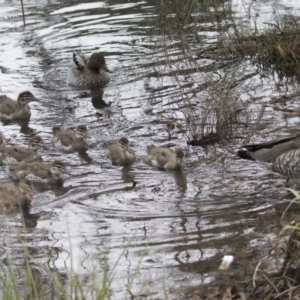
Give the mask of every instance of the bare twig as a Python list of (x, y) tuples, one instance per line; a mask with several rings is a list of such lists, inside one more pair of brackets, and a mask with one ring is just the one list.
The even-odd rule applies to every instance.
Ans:
[(298, 286), (298, 284), (297, 286), (294, 286), (289, 289), (285, 290), (282, 292), (276, 295), (273, 299), (279, 298), (280, 297), (285, 294), (295, 290), (300, 287)]
[(263, 258), (262, 259), (262, 260), (258, 262), (258, 263), (255, 269), (252, 280), (253, 284), (254, 289), (256, 286), (255, 280), (256, 278), (256, 274), (259, 268), (259, 267), (266, 257), (265, 257)]
[(278, 295), (279, 293), (279, 292), (277, 288), (276, 287), (265, 274), (262, 274), (263, 276), (273, 288), (276, 292)]
[(25, 14), (24, 9), (23, 0), (21, 0), (22, 13), (23, 21), (23, 25), (25, 26), (26, 25), (25, 22)]

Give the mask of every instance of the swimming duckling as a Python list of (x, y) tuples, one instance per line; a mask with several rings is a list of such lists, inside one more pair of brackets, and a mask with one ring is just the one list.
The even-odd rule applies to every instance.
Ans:
[(0, 147), (5, 147), (7, 143), (7, 140), (2, 132), (0, 130)]
[(106, 153), (106, 157), (110, 159), (113, 163), (118, 164), (128, 164), (132, 163), (136, 160), (135, 151), (131, 149), (129, 145), (129, 140), (125, 137), (123, 137), (118, 140), (110, 143), (108, 147), (108, 149)]
[(31, 114), (30, 108), (28, 104), (29, 103), (33, 101), (39, 101), (32, 93), (28, 91), (23, 91), (25, 92), (20, 93), (18, 97), (17, 101), (14, 100), (5, 95), (0, 96), (0, 117), (6, 119), (11, 119), (9, 120), (17, 119), (30, 118)]
[(39, 149), (44, 148), (44, 142), (42, 138), (40, 136), (36, 135), (30, 139), (28, 144), (28, 148), (27, 148), (20, 146), (8, 146), (0, 148), (0, 165), (11, 165), (15, 164), (32, 162), (37, 161), (42, 161), (42, 160), (41, 156), (37, 153)]
[(88, 148), (87, 138), (89, 135), (88, 131), (88, 127), (85, 125), (80, 125), (74, 130), (62, 130), (58, 128), (53, 127), (53, 137), (51, 142), (54, 147), (62, 149), (66, 151), (86, 151)]
[(37, 182), (50, 183), (54, 181), (60, 180), (64, 178), (66, 173), (66, 165), (62, 161), (56, 160), (50, 164), (46, 164), (41, 162), (35, 162), (17, 165), (8, 167), (8, 171), (10, 176), (14, 179), (20, 179), (25, 178)]
[(22, 179), (16, 186), (15, 184), (8, 182), (4, 183), (0, 183), (0, 209), (3, 211), (11, 211), (19, 207), (30, 204), (34, 196), (34, 189), (32, 184), (29, 180), (25, 179)]
[(154, 145), (150, 145), (148, 146), (147, 147), (147, 151), (146, 162), (158, 168), (161, 168), (167, 170), (172, 170), (183, 167), (182, 166), (182, 165), (184, 157), (184, 153), (182, 149), (178, 148), (174, 149), (175, 150), (165, 147), (158, 147)]

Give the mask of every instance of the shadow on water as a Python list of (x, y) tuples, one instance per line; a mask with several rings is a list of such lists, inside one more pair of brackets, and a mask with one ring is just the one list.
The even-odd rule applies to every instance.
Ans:
[(1, 121), (4, 127), (5, 126), (9, 126), (11, 124), (18, 124), (16, 125), (20, 126), (20, 133), (24, 134), (25, 135), (33, 134), (35, 131), (35, 130), (29, 127), (29, 123), (30, 119), (24, 119), (14, 120), (2, 119)]
[(103, 99), (103, 92), (104, 94), (103, 88), (96, 87), (92, 87), (90, 93), (87, 92), (83, 93), (79, 93), (81, 94), (77, 97), (80, 99), (86, 99), (90, 97), (91, 97), (91, 101), (94, 108), (96, 109), (100, 109), (100, 110), (105, 108), (111, 106), (111, 104), (107, 104)]
[[(216, 38), (207, 32), (208, 27), (213, 32), (213, 21), (208, 18), (199, 23), (198, 35), (202, 43), (193, 42), (198, 68), (184, 64), (182, 57), (176, 57), (176, 48), (168, 63), (180, 68), (180, 88), (173, 72), (166, 69), (166, 55), (152, 31), (156, 23), (154, 6), (151, 1), (109, 1), (101, 2), (63, 1), (31, 1), (25, 3), (27, 26), (23, 29), (19, 1), (1, 1), (0, 22), (1, 53), (0, 64), (7, 71), (0, 74), (1, 92), (13, 97), (23, 90), (33, 91), (42, 101), (31, 106), (32, 117), (24, 123), (2, 121), (0, 129), (11, 139), (10, 144), (27, 144), (29, 134), (37, 131), (50, 146), (53, 125), (73, 128), (80, 124), (86, 124), (90, 130), (92, 145), (86, 153), (66, 153), (50, 148), (41, 153), (45, 162), (61, 159), (68, 165), (69, 177), (63, 182), (45, 187), (37, 186), (38, 193), (24, 217), (25, 231), (20, 214), (8, 216), (9, 224), (1, 220), (2, 231), (0, 257), (4, 257), (10, 249), (16, 262), (23, 260), (22, 246), (15, 233), (30, 240), (32, 260), (36, 259), (47, 292), (47, 266), (63, 274), (72, 269), (88, 276), (94, 266), (101, 273), (99, 254), (104, 248), (109, 250), (109, 270), (118, 262), (110, 288), (112, 299), (122, 299), (128, 287), (133, 295), (149, 295), (161, 299), (165, 297), (164, 292), (211, 284), (218, 279), (227, 284), (230, 278), (224, 278), (217, 269), (223, 255), (230, 254), (235, 256), (236, 264), (232, 269), (232, 278), (241, 279), (267, 250), (272, 229), (263, 229), (263, 220), (258, 213), (267, 211), (283, 194), (284, 179), (280, 175), (272, 173), (258, 163), (238, 160), (234, 154), (239, 146), (244, 142), (242, 138), (227, 145), (206, 146), (206, 148), (186, 146), (187, 133), (174, 125), (171, 135), (166, 126), (171, 119), (186, 124), (186, 98), (192, 108), (206, 107), (207, 89), (228, 75), (232, 76), (243, 103), (255, 114), (259, 114), (261, 106), (267, 106), (263, 128), (252, 135), (253, 141), (261, 141), (262, 136), (279, 135), (298, 128), (298, 117), (284, 113), (274, 107), (271, 97), (298, 90), (297, 86), (285, 85), (271, 74), (264, 74), (263, 79), (250, 60), (226, 61), (219, 64), (209, 57), (202, 57), (199, 48), (216, 47)], [(104, 88), (78, 88), (67, 85), (66, 74), (74, 49), (88, 54), (98, 50), (104, 52), (112, 81)], [(184, 171), (167, 172), (155, 169), (144, 163), (147, 145), (154, 144), (182, 147), (187, 155)], [(115, 166), (105, 156), (107, 142), (127, 135), (138, 159), (133, 165)], [(22, 281), (22, 265), (17, 263), (17, 280)], [(0, 167), (0, 180), (8, 180), (5, 168)], [(287, 104), (287, 108), (293, 110), (299, 105), (295, 99)], [(265, 13), (270, 10), (267, 3), (257, 3)], [(128, 284), (137, 268), (139, 272), (132, 284)], [(70, 243), (73, 250), (70, 260)], [(125, 254), (121, 251), (128, 246)]]
[(187, 180), (186, 176), (182, 170), (180, 168), (179, 170), (173, 171), (172, 174), (174, 177), (175, 182), (179, 192), (183, 196), (187, 190)]
[(78, 154), (80, 158), (80, 159), (84, 161), (88, 164), (92, 163), (92, 159), (88, 154), (87, 152), (79, 152)]
[(94, 87), (94, 88), (91, 89), (91, 93), (92, 99), (91, 97), (93, 107), (96, 109), (103, 109), (103, 108), (111, 106), (111, 104), (107, 104), (103, 99), (103, 89)]
[(126, 165), (122, 167), (121, 173), (121, 175), (122, 173), (121, 178), (124, 182), (125, 183), (129, 183), (134, 181), (135, 180), (135, 176), (131, 165)]
[(30, 214), (30, 207), (28, 206), (26, 206), (22, 208), (22, 213), (24, 227), (29, 228), (33, 228), (37, 227), (38, 221), (41, 216), (39, 213)]

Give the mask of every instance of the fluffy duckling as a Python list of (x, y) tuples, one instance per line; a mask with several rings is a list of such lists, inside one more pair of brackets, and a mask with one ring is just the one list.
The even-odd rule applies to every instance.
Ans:
[(3, 211), (11, 211), (19, 207), (30, 204), (34, 196), (34, 189), (32, 184), (29, 180), (25, 179), (22, 179), (17, 185), (8, 182), (6, 183), (0, 183), (0, 209)]
[(67, 79), (69, 83), (78, 86), (98, 86), (102, 87), (106, 85), (110, 81), (110, 77), (105, 73), (109, 71), (106, 64), (105, 59), (102, 53), (94, 53), (89, 57), (87, 57), (82, 53), (78, 51), (73, 51), (73, 59), (67, 73)]
[(54, 181), (61, 180), (65, 177), (66, 171), (66, 165), (62, 161), (56, 160), (51, 163), (52, 164), (47, 164), (39, 162), (35, 162), (17, 165), (8, 167), (8, 171), (10, 176), (14, 179), (20, 179), (25, 178), (35, 182), (50, 183)]
[(133, 163), (136, 159), (135, 152), (131, 149), (129, 145), (129, 140), (125, 137), (123, 137), (118, 140), (110, 143), (108, 147), (108, 149), (106, 153), (106, 157), (110, 159), (112, 163), (119, 164), (128, 164)]
[(147, 147), (147, 153), (146, 162), (149, 163), (155, 167), (167, 170), (172, 170), (177, 169), (182, 167), (182, 165), (184, 157), (184, 153), (182, 149), (178, 148), (174, 150), (166, 147), (158, 147), (154, 145), (150, 145), (148, 146)]
[(86, 125), (80, 125), (74, 130), (62, 130), (58, 128), (54, 127), (53, 130), (53, 137), (51, 142), (54, 147), (62, 149), (66, 151), (86, 151), (88, 148), (87, 137), (89, 137), (88, 128)]
[(37, 153), (39, 149), (44, 148), (44, 142), (42, 138), (40, 136), (36, 135), (30, 139), (28, 144), (28, 148), (27, 148), (20, 146), (9, 146), (0, 148), (0, 165), (11, 165), (15, 164), (32, 162), (37, 161), (42, 161), (42, 160), (41, 156)]
[(7, 143), (7, 140), (1, 131), (0, 132), (0, 147), (5, 147)]
[(14, 100), (10, 98), (5, 95), (0, 96), (0, 116), (1, 118), (13, 120), (14, 119), (19, 119), (30, 118), (31, 114), (29, 105), (27, 104), (33, 101), (39, 101), (32, 93), (28, 91), (23, 91), (25, 92), (20, 93), (18, 97), (17, 101)]

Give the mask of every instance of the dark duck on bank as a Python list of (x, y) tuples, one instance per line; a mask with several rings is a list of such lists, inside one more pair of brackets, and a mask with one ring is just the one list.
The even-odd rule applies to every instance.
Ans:
[(300, 179), (300, 134), (294, 134), (286, 137), (263, 143), (258, 144), (244, 145), (245, 150), (240, 150), (236, 153), (240, 158), (245, 159), (263, 162), (266, 167), (271, 170), (279, 173), (287, 177), (287, 184), (289, 179)]

